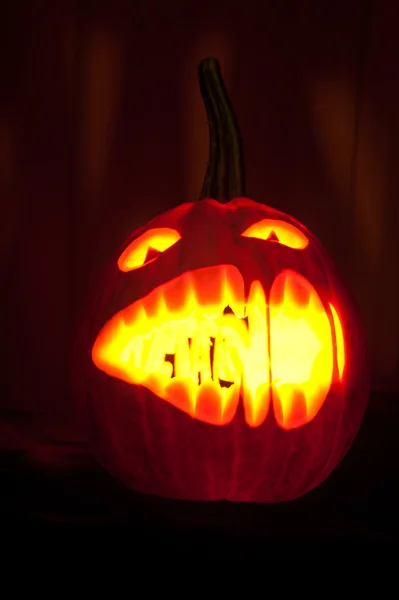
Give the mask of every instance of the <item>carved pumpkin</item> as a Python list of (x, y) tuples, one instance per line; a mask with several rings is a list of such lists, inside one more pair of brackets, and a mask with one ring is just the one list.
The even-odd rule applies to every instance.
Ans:
[[(85, 351), (84, 380), (92, 445), (100, 462), (112, 473), (137, 491), (185, 499), (222, 499), (271, 502), (288, 500), (304, 494), (326, 478), (348, 450), (359, 428), (368, 397), (363, 338), (353, 304), (328, 255), (314, 235), (294, 218), (235, 193), (242, 190), (241, 154), (237, 127), (223, 85), (217, 63), (210, 58), (200, 64), (200, 82), (210, 121), (211, 139), (211, 158), (200, 202), (183, 204), (163, 214), (132, 235), (108, 267), (82, 337)], [(224, 100), (224, 117), (214, 116)], [(234, 164), (229, 173), (226, 164)]]

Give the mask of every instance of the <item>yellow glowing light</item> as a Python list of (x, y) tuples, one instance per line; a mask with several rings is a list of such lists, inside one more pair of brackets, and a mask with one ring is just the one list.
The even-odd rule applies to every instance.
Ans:
[(118, 261), (118, 266), (121, 271), (126, 272), (140, 267), (151, 262), (156, 258), (146, 260), (148, 253), (150, 249), (154, 250), (160, 253), (165, 251), (177, 242), (182, 237), (176, 230), (168, 228), (157, 228), (147, 231), (129, 245), (121, 255)]
[(309, 241), (307, 237), (296, 227), (290, 223), (274, 219), (264, 219), (252, 225), (241, 234), (244, 237), (257, 238), (263, 240), (268, 240), (277, 241), (282, 244), (294, 249), (303, 249), (308, 245)]
[[(109, 375), (136, 385), (143, 385), (159, 397), (195, 418), (216, 425), (228, 424), (234, 417), (240, 397), (242, 397), (246, 422), (253, 427), (262, 425), (273, 401), (275, 419), (282, 428), (289, 429), (301, 426), (313, 419), (324, 402), (332, 382), (334, 358), (330, 323), (317, 292), (307, 280), (293, 271), (283, 271), (273, 283), (268, 304), (260, 282), (254, 281), (245, 300), (243, 279), (235, 266), (221, 265), (188, 272), (152, 291), (149, 295), (120, 311), (102, 328), (94, 344), (91, 356), (96, 366)], [(334, 319), (341, 373), (344, 359), (341, 325), (336, 311)], [(223, 314), (228, 306), (234, 313)]]
[(329, 305), (332, 312), (335, 330), (337, 349), (337, 363), (340, 380), (341, 378), (342, 380), (345, 362), (344, 338), (341, 323), (336, 310), (331, 303)]
[(281, 427), (289, 429), (305, 424), (313, 419), (322, 405), (330, 389), (333, 371), (333, 350), (330, 323), (319, 297), (311, 284), (297, 273), (287, 271), (280, 274), (273, 283), (270, 298), (270, 331), (274, 413), (277, 421)]

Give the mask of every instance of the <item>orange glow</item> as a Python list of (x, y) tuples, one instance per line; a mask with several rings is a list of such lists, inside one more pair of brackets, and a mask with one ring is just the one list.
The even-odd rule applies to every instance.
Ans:
[(121, 255), (118, 261), (118, 266), (121, 271), (126, 272), (138, 268), (155, 260), (156, 256), (148, 259), (148, 254), (149, 250), (154, 250), (160, 254), (176, 243), (181, 237), (179, 233), (175, 230), (170, 228), (156, 228), (147, 231), (129, 245)]
[(308, 245), (309, 241), (308, 239), (298, 228), (291, 224), (283, 221), (272, 219), (264, 219), (251, 226), (241, 234), (242, 236), (277, 242), (294, 249), (303, 249)]
[(312, 285), (303, 277), (293, 271), (283, 271), (275, 280), (272, 286), (270, 300), (270, 327), (273, 400), (276, 420), (281, 427), (288, 429), (300, 426), (312, 420), (320, 409), (330, 389), (333, 371), (333, 350), (330, 323), (320, 299)]
[(336, 338), (337, 352), (337, 362), (339, 377), (342, 381), (342, 379), (345, 363), (345, 359), (344, 338), (341, 323), (336, 310), (331, 303), (329, 305), (332, 313), (334, 324)]
[[(143, 385), (159, 397), (195, 418), (216, 425), (228, 424), (234, 417), (241, 394), (247, 424), (255, 428), (265, 421), (272, 398), (276, 422), (285, 429), (298, 427), (312, 420), (324, 402), (331, 385), (333, 368), (333, 350), (330, 324), (319, 297), (311, 284), (294, 271), (284, 271), (274, 280), (268, 306), (263, 288), (258, 281), (252, 282), (247, 300), (244, 296), (243, 280), (237, 268), (225, 264), (188, 272), (154, 290), (147, 296), (117, 313), (101, 330), (93, 346), (92, 357), (96, 366), (109, 375), (137, 385)], [(343, 333), (337, 314), (336, 329)], [(343, 359), (343, 344), (341, 347), (341, 363)]]

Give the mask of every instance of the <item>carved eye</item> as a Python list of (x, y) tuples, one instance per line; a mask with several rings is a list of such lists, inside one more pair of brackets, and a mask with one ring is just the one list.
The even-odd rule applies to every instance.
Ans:
[(176, 243), (181, 237), (179, 233), (175, 230), (170, 228), (157, 228), (147, 231), (129, 245), (120, 256), (118, 260), (118, 266), (121, 271), (126, 272), (133, 270), (153, 262), (158, 256)]
[(264, 219), (248, 227), (241, 235), (245, 237), (250, 237), (272, 242), (277, 242), (294, 249), (304, 249), (309, 243), (308, 237), (293, 225), (283, 221), (271, 219)]

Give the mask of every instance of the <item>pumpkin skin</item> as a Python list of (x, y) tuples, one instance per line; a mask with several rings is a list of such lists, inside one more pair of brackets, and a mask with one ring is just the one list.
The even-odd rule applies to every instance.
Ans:
[[(357, 433), (367, 404), (368, 386), (364, 339), (353, 302), (327, 253), (314, 235), (298, 221), (279, 211), (245, 198), (235, 198), (225, 204), (209, 199), (181, 205), (157, 217), (130, 237), (105, 269), (80, 336), (80, 353), (84, 355), (77, 378), (85, 405), (91, 448), (103, 467), (128, 486), (139, 492), (189, 500), (221, 500), (275, 502), (291, 500), (308, 492), (325, 480), (347, 452)], [(121, 359), (124, 342), (118, 327), (127, 323), (135, 336), (137, 306), (145, 305), (149, 320), (160, 314), (159, 303), (151, 302), (156, 289), (168, 300), (173, 282), (203, 274), (202, 282), (196, 286), (202, 299), (194, 301), (195, 308), (215, 303), (213, 277), (221, 269), (241, 275), (246, 305), (259, 308), (266, 326), (264, 351), (257, 348), (242, 362), (242, 380), (251, 368), (263, 386), (259, 397), (239, 383), (235, 401), (222, 410), (220, 400), (212, 389), (205, 387), (197, 411), (188, 409), (187, 400), (176, 387), (164, 399), (158, 379), (136, 381)], [(178, 232), (163, 252), (144, 254), (151, 244), (151, 233), (155, 229)], [(301, 383), (295, 370), (305, 352), (300, 346), (313, 347), (313, 371)], [(285, 310), (285, 298), (291, 297), (291, 317), (299, 321), (288, 321), (282, 326), (279, 314)], [(306, 329), (311, 304), (318, 307), (318, 321)], [(149, 242), (137, 254), (137, 244), (146, 238)], [(122, 340), (118, 355), (111, 340)], [(316, 357), (325, 350), (327, 358), (321, 364)], [(168, 321), (165, 312), (154, 331)], [(181, 292), (174, 292), (177, 303)], [(305, 329), (297, 329), (300, 320)], [(324, 337), (317, 338), (322, 328)]]

